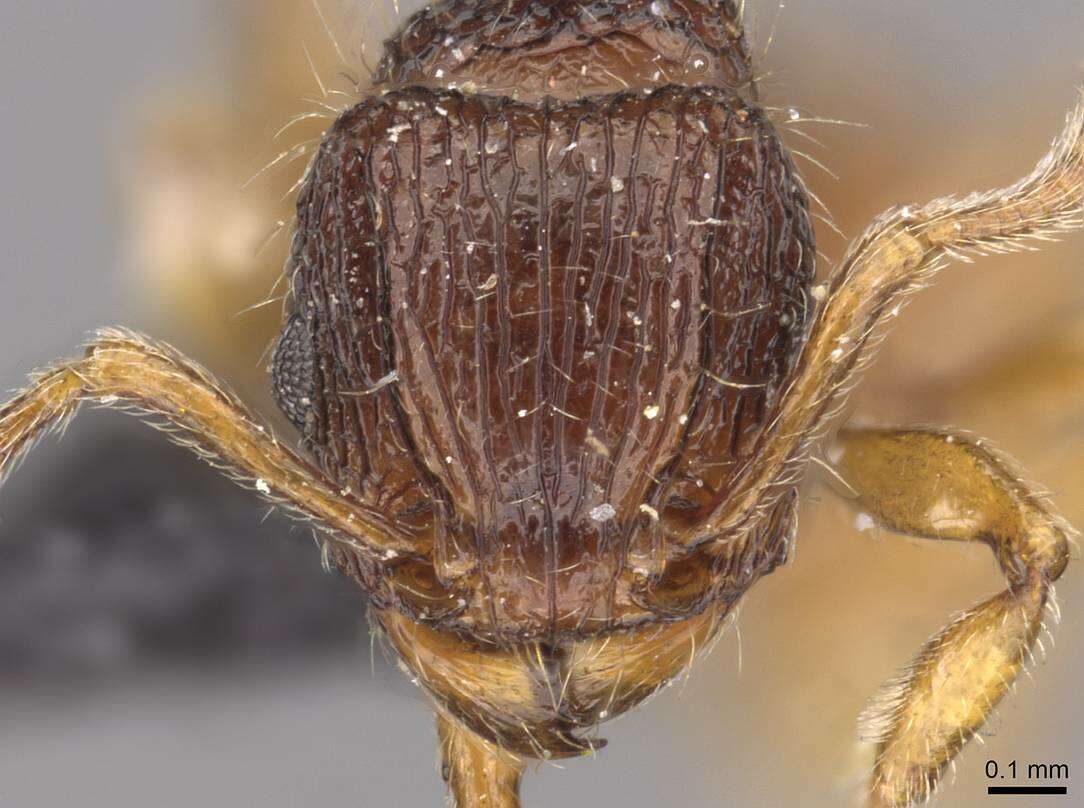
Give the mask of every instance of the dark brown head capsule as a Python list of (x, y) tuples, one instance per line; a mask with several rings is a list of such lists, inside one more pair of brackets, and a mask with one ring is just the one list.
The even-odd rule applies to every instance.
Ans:
[(378, 565), (344, 554), (339, 562), (363, 581), (377, 604), (478, 637), (559, 639), (696, 614), (712, 603), (731, 602), (784, 556), (793, 518), (793, 497), (783, 497), (755, 532), (719, 543), (709, 519), (752, 452), (806, 337), (814, 246), (804, 195), (777, 133), (755, 101), (747, 48), (732, 1), (664, 0), (615, 2), (453, 1), (417, 13), (387, 45), (375, 88), (329, 130), (301, 193), (293, 255), (294, 317), (289, 320), (273, 367), (279, 399), (327, 473), (352, 494), (374, 504), (418, 535), (417, 555)]

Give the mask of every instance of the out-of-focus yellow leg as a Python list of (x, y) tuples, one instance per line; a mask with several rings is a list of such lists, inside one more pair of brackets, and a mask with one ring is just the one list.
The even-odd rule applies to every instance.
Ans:
[(84, 402), (126, 409), (159, 421), (175, 440), (234, 477), (251, 482), (260, 492), (286, 508), (330, 530), (332, 538), (370, 556), (386, 558), (418, 549), (408, 535), (383, 515), (346, 496), (311, 465), (282, 444), (244, 405), (204, 370), (169, 347), (125, 331), (102, 331), (87, 346), (83, 358), (61, 363), (35, 374), (29, 387), (0, 407), (0, 481), (45, 431), (63, 426)]
[(929, 640), (902, 675), (888, 684), (861, 717), (863, 735), (879, 743), (868, 803), (873, 808), (901, 808), (929, 798), (947, 765), (985, 721), (1021, 669), (1040, 630), (1053, 583), (1067, 567), (1070, 527), (1053, 512), (1047, 502), (1023, 483), (1009, 461), (978, 441), (957, 433), (934, 430), (859, 429), (842, 431), (838, 439), (838, 469), (857, 494), (857, 505), (886, 529), (928, 538), (985, 542), (991, 546), (1009, 583), (1008, 589), (956, 617), (945, 629)]
[(442, 759), (442, 776), (448, 786), (455, 808), (520, 808), (519, 790), (524, 764), (520, 758), (500, 749), (451, 718), (438, 711), (437, 725)]

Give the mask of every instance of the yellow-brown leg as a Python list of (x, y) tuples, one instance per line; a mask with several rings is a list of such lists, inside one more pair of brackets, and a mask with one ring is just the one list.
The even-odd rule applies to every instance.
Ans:
[(520, 758), (500, 749), (445, 714), (438, 712), (437, 723), (442, 762), (442, 776), (447, 784), (455, 808), (520, 808), (519, 790), (525, 764)]
[[(789, 484), (805, 465), (809, 452), (842, 406), (858, 372), (871, 360), (880, 336), (910, 297), (927, 285), (952, 260), (1024, 248), (1028, 240), (1048, 240), (1056, 234), (1079, 228), (1084, 221), (1084, 98), (1070, 115), (1066, 128), (1045, 157), (1031, 174), (1010, 187), (957, 199), (939, 199), (925, 205), (895, 208), (881, 215), (853, 245), (827, 283), (812, 290), (810, 302), (818, 311), (795, 373), (758, 444), (755, 463), (748, 463), (733, 483), (726, 498), (709, 520), (718, 533), (736, 535), (760, 518), (776, 498), (789, 490)], [(683, 540), (695, 539), (695, 528), (689, 528)]]
[(993, 548), (1009, 584), (1006, 590), (960, 615), (926, 644), (902, 675), (888, 684), (861, 717), (863, 735), (879, 743), (870, 792), (870, 808), (901, 808), (929, 798), (947, 765), (978, 730), (1019, 673), (1040, 630), (1053, 583), (1067, 567), (1070, 529), (1015, 473), (1010, 462), (978, 441), (957, 433), (933, 430), (856, 429), (843, 431), (838, 438), (838, 469), (857, 494), (857, 505), (886, 529), (927, 538), (985, 542)]
[(175, 440), (238, 479), (251, 482), (264, 496), (331, 531), (332, 538), (368, 555), (382, 557), (416, 549), (408, 535), (377, 512), (345, 496), (313, 466), (279, 443), (274, 434), (207, 372), (168, 347), (127, 332), (103, 330), (88, 345), (83, 358), (56, 365), (35, 375), (30, 386), (0, 407), (0, 481), (45, 431), (62, 427), (84, 402), (127, 409), (165, 422), (164, 428)]

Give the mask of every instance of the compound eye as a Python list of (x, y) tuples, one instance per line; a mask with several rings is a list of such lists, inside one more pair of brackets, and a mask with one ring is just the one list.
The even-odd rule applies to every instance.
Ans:
[(297, 314), (293, 314), (287, 321), (275, 348), (270, 369), (273, 396), (281, 410), (294, 425), (303, 431), (312, 408), (312, 398), (314, 387), (314, 362), (312, 341), (304, 320)]

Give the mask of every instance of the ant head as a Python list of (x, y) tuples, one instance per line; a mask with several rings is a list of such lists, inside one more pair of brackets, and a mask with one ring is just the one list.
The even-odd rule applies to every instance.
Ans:
[[(607, 619), (624, 606), (603, 596), (621, 574), (663, 580), (668, 562), (710, 540), (736, 474), (753, 461), (773, 403), (791, 375), (808, 323), (805, 289), (812, 277), (814, 248), (804, 192), (769, 117), (736, 88), (747, 62), (732, 3), (635, 2), (611, 4), (512, 3), (522, 25), (509, 25), (504, 4), (454, 5), (416, 16), (388, 47), (381, 78), (411, 86), (384, 86), (341, 115), (325, 137), (300, 194), (292, 260), (293, 307), (273, 358), (272, 381), (277, 400), (329, 477), (429, 541), (438, 582), (500, 593), (488, 606), (496, 623), (534, 633), (555, 622)], [(588, 78), (612, 74), (619, 54), (632, 77), (647, 64), (645, 42), (654, 54), (704, 72), (716, 81), (668, 82), (651, 74), (637, 93), (601, 84), (535, 99), (566, 66), (584, 64)], [(707, 602), (715, 582), (689, 562), (664, 581), (673, 612)], [(630, 614), (643, 614), (635, 581), (616, 586)], [(521, 91), (517, 100), (490, 82), (511, 80)]]

